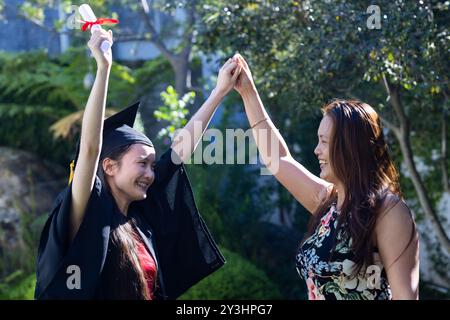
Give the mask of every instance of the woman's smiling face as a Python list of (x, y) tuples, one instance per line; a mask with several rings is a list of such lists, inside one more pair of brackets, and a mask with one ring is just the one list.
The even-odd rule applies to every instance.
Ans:
[(314, 151), (319, 161), (321, 171), (319, 176), (323, 179), (328, 181), (332, 183), (336, 183), (336, 177), (331, 167), (330, 158), (330, 143), (333, 126), (333, 121), (330, 116), (324, 116), (320, 123), (318, 131), (318, 143)]
[(155, 177), (154, 172), (155, 158), (156, 154), (154, 148), (143, 144), (133, 144), (116, 164), (110, 182), (113, 186), (109, 185), (129, 201), (134, 201), (146, 199), (148, 189), (153, 182)]

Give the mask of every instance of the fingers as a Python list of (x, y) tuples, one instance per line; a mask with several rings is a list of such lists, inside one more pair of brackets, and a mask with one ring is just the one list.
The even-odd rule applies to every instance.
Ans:
[(241, 65), (237, 65), (236, 70), (235, 68), (234, 73), (232, 77), (232, 81), (235, 82), (239, 76), (242, 70), (242, 66)]
[(231, 59), (230, 59), (229, 63), (228, 60), (223, 67), (223, 70), (229, 73), (232, 73), (233, 71), (237, 66), (237, 62), (236, 62)]
[(96, 29), (92, 34), (89, 42), (92, 44), (96, 44), (105, 40), (106, 40), (112, 43), (113, 41), (113, 34), (111, 30), (107, 31), (106, 31), (102, 29)]
[(223, 70), (231, 63), (232, 59), (233, 58), (229, 58), (222, 66), (220, 69), (221, 72)]
[(100, 50), (101, 46), (101, 44), (105, 41), (110, 42), (112, 45), (111, 37), (102, 35), (90, 40), (88, 43), (88, 45), (92, 52)]
[(242, 63), (243, 67), (247, 69), (249, 69), (248, 65), (244, 58), (238, 53), (237, 53), (232, 57), (235, 58)]

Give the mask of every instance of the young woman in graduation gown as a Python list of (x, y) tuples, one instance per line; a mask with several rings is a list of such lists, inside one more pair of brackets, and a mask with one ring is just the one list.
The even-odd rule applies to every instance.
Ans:
[(83, 116), (81, 136), (73, 178), (66, 189), (59, 194), (42, 232), (38, 252), (35, 299), (175, 299), (196, 283), (222, 266), (225, 261), (197, 209), (190, 184), (182, 162), (189, 159), (221, 100), (233, 87), (242, 68), (233, 59), (228, 60), (220, 70), (216, 86), (208, 98), (175, 139), (170, 148), (156, 161), (156, 154), (150, 139), (132, 128), (139, 103), (135, 104), (104, 121), (105, 104), (112, 57), (110, 49), (107, 53), (101, 52), (100, 45), (105, 40), (112, 41), (112, 33), (103, 30), (93, 33), (88, 45), (97, 63), (97, 73)]

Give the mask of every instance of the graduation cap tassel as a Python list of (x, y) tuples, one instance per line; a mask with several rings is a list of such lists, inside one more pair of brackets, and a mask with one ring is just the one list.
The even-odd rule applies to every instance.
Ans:
[(74, 168), (75, 164), (73, 159), (70, 164), (70, 174), (68, 184), (69, 186), (71, 182), (72, 182), (74, 174)]

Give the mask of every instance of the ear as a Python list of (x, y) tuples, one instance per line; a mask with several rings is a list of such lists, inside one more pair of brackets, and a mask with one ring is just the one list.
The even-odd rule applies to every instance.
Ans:
[(102, 162), (103, 172), (104, 170), (105, 175), (110, 176), (111, 176), (115, 175), (117, 168), (117, 161), (113, 160), (109, 158), (105, 158)]

